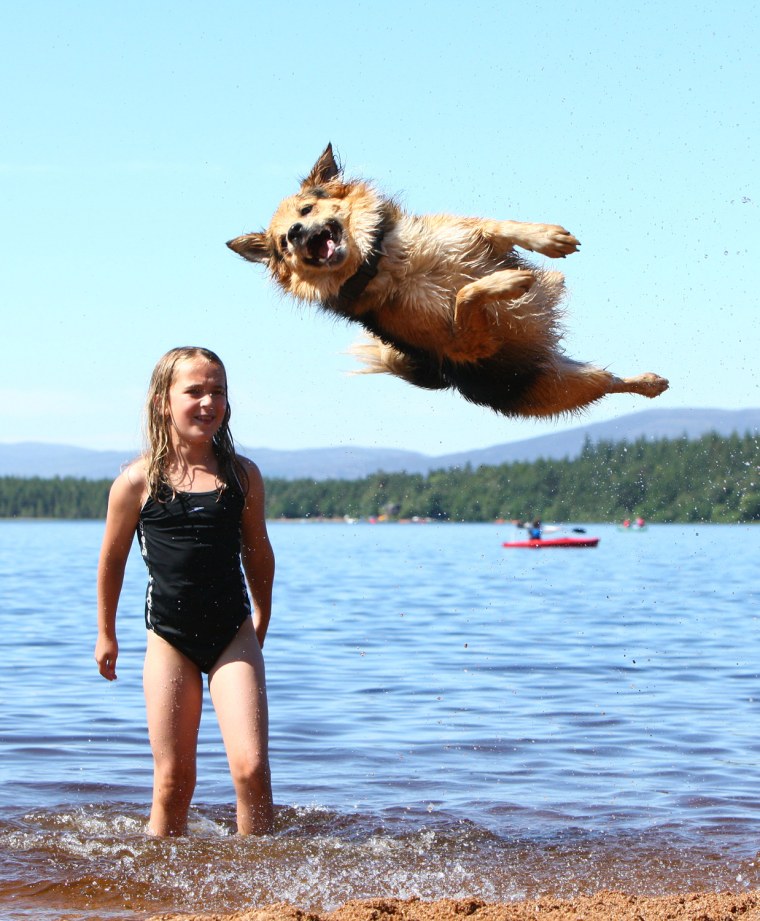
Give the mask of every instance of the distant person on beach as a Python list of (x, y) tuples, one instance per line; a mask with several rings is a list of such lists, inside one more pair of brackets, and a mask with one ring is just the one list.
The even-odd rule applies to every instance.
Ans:
[(256, 464), (236, 454), (229, 428), (230, 409), (225, 368), (215, 353), (203, 348), (175, 348), (163, 356), (153, 370), (146, 407), (147, 450), (121, 473), (111, 488), (98, 570), (98, 636), (94, 657), (104, 678), (115, 680), (118, 649), (115, 625), (126, 562), (135, 533), (149, 572), (145, 616), (148, 633), (143, 677), (149, 735), (154, 761), (154, 787), (148, 832), (159, 836), (184, 835), (196, 780), (197, 741), (202, 705), (204, 672), (218, 720), (237, 797), (237, 829), (242, 834), (264, 834), (272, 830), (273, 811), (268, 753), (268, 712), (262, 649), (270, 618), (275, 561), (265, 522), (263, 481)]

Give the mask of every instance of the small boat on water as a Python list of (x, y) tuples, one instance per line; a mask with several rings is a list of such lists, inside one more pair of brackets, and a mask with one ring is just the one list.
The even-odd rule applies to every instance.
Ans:
[(503, 547), (508, 548), (529, 548), (534, 549), (553, 548), (589, 548), (596, 547), (600, 539), (597, 537), (582, 537), (565, 536), (561, 537), (555, 537), (503, 542)]

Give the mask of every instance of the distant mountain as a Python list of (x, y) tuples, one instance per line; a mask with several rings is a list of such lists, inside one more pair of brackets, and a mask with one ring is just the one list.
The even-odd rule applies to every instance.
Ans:
[[(579, 426), (552, 434), (475, 450), (437, 456), (430, 456), (415, 452), (382, 448), (336, 447), (285, 451), (241, 446), (241, 453), (254, 457), (265, 476), (271, 478), (358, 479), (380, 470), (387, 472), (427, 473), (432, 470), (466, 466), (496, 465), (521, 461), (530, 462), (540, 458), (551, 459), (573, 458), (579, 454), (587, 437), (593, 442), (686, 437), (692, 440), (712, 431), (725, 437), (735, 432), (760, 434), (760, 409), (730, 410), (704, 409), (653, 409), (626, 415), (609, 421)], [(124, 464), (134, 458), (134, 451), (97, 451), (62, 445), (27, 442), (0, 445), (0, 475), (53, 477), (72, 476), (91, 479), (114, 478)]]
[(642, 437), (651, 440), (684, 437), (694, 440), (711, 431), (725, 437), (735, 432), (760, 434), (760, 409), (729, 410), (709, 409), (650, 409), (627, 415), (608, 421), (579, 426), (556, 433), (517, 442), (498, 445), (488, 448), (448, 455), (436, 459), (436, 466), (449, 467), (470, 463), (473, 467), (534, 460), (541, 458), (552, 459), (573, 458), (579, 455), (587, 436), (592, 442), (607, 441), (634, 441)]

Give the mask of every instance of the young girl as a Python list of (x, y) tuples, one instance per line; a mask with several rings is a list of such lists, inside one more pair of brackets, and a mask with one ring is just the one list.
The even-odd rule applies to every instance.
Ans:
[(184, 834), (196, 779), (196, 754), (205, 672), (224, 742), (237, 798), (237, 828), (242, 834), (271, 832), (273, 813), (268, 756), (268, 714), (262, 649), (270, 617), (275, 558), (266, 531), (263, 482), (257, 466), (236, 454), (229, 429), (230, 410), (225, 368), (214, 352), (201, 348), (176, 348), (164, 355), (153, 370), (146, 408), (148, 448), (143, 456), (124, 470), (112, 485), (98, 570), (98, 637), (94, 656), (103, 677), (114, 681), (118, 647), (115, 628), (116, 612), (131, 543), (136, 531), (149, 576), (146, 598), (147, 648), (144, 667), (144, 686), (149, 734), (154, 762), (154, 784), (149, 833), (161, 836)]

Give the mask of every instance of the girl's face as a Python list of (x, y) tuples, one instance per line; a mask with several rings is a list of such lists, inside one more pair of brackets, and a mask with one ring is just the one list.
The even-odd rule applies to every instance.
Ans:
[(224, 369), (202, 357), (181, 360), (176, 364), (168, 395), (168, 409), (172, 430), (172, 438), (175, 443), (196, 444), (211, 441), (223, 422), (227, 406), (227, 387)]

